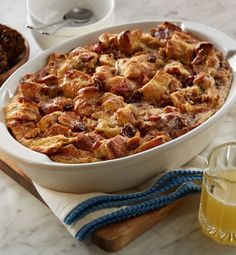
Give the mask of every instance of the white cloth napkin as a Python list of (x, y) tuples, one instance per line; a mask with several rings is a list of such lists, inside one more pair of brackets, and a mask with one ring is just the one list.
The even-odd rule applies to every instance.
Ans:
[[(51, 190), (34, 183), (37, 190), (41, 196), (48, 206), (72, 235), (75, 236), (79, 229), (88, 223), (100, 217), (111, 213), (119, 209), (115, 207), (113, 208), (103, 209), (90, 213), (78, 221), (74, 224), (69, 226), (64, 224), (64, 219), (73, 208), (77, 205), (90, 198), (94, 197), (98, 195), (102, 195), (102, 193), (76, 194), (64, 193)], [(225, 118), (224, 122), (221, 126), (217, 135), (214, 141), (197, 156), (189, 162), (182, 167), (185, 168), (201, 168), (204, 166), (205, 160), (211, 150), (216, 146), (223, 143), (232, 141), (236, 141), (236, 123), (235, 119), (236, 113), (236, 104), (234, 106)], [(138, 192), (148, 185), (149, 185), (155, 181), (153, 179), (150, 183), (137, 187)]]

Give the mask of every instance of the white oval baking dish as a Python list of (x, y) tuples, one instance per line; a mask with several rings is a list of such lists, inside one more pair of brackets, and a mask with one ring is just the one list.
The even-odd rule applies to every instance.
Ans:
[[(133, 187), (148, 180), (161, 171), (178, 167), (185, 163), (204, 149), (214, 138), (224, 116), (236, 101), (236, 83), (234, 80), (226, 101), (220, 110), (200, 126), (180, 137), (167, 143), (140, 153), (126, 157), (112, 160), (93, 163), (73, 164), (64, 164), (51, 161), (46, 155), (35, 152), (23, 146), (14, 139), (9, 132), (5, 124), (4, 110), (4, 106), (14, 94), (16, 90), (18, 82), (23, 75), (27, 73), (36, 72), (45, 65), (48, 55), (54, 52), (66, 52), (76, 47), (81, 46), (96, 41), (99, 35), (105, 31), (115, 33), (127, 29), (131, 29), (140, 28), (147, 31), (158, 23), (163, 22), (163, 20), (140, 22), (119, 25), (107, 28), (81, 36), (60, 44), (45, 51), (31, 60), (11, 76), (0, 89), (0, 131), (1, 135), (0, 148), (1, 152), (16, 160), (18, 164), (29, 177), (40, 185), (53, 189), (66, 192), (77, 192), (77, 193), (98, 191), (107, 192), (122, 190)], [(231, 57), (236, 51), (236, 42), (228, 36), (221, 32), (207, 26), (201, 24), (184, 21), (173, 21), (184, 29), (194, 34), (200, 38), (213, 42), (215, 47), (224, 53), (226, 57)], [(234, 72), (236, 67), (233, 66)]]

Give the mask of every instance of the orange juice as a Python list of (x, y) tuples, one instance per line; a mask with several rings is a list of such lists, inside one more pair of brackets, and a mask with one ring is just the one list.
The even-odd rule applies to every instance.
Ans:
[(199, 219), (203, 232), (214, 240), (223, 244), (232, 244), (236, 245), (236, 168), (229, 168), (227, 169), (219, 170), (212, 176), (204, 175), (202, 186), (201, 200), (199, 212)]

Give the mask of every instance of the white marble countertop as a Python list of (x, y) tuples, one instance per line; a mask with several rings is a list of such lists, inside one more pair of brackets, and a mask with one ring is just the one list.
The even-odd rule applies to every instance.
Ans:
[[(0, 254), (8, 255), (47, 254), (53, 255), (72, 254), (106, 254), (90, 242), (80, 243), (74, 240), (49, 209), (7, 176), (0, 171)], [(163, 254), (167, 255), (179, 253), (182, 254), (235, 254), (236, 248), (221, 246), (211, 241), (201, 233), (197, 219), (198, 198), (194, 198), (168, 218), (161, 223), (155, 226), (129, 245), (116, 254)], [(134, 20), (143, 20), (159, 18), (163, 17), (175, 19), (185, 19), (200, 22), (214, 27), (223, 31), (232, 37), (236, 39), (236, 17), (235, 13), (236, 7), (236, 1), (232, 0), (212, 0), (208, 1), (202, 0), (174, 0), (170, 1), (160, 0), (116, 0), (116, 13), (115, 22), (124, 22)], [(24, 34), (29, 41), (31, 49), (30, 57), (34, 56), (41, 51), (36, 44), (29, 31), (24, 28), (26, 21), (26, 9), (24, 0), (0, 0), (1, 11), (0, 22), (15, 28)]]

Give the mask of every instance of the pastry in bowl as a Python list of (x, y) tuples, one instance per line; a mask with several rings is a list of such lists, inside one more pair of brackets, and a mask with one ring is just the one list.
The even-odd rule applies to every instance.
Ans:
[(65, 163), (86, 163), (114, 159), (124, 157), (150, 149), (172, 140), (188, 132), (203, 123), (217, 111), (223, 104), (228, 94), (232, 80), (232, 71), (222, 53), (215, 49), (211, 42), (204, 41), (184, 31), (176, 25), (168, 22), (164, 22), (151, 29), (148, 33), (140, 29), (123, 31), (119, 33), (102, 33), (96, 42), (74, 49), (66, 54), (54, 53), (49, 56), (47, 64), (38, 72), (25, 75), (20, 81), (15, 95), (5, 108), (5, 113), (7, 126), (16, 140), (25, 146), (33, 150), (47, 155), (54, 161)]
[(14, 29), (2, 24), (0, 24), (0, 87), (4, 81), (15, 71), (28, 60), (29, 54), (29, 48), (28, 43), (19, 32)]

